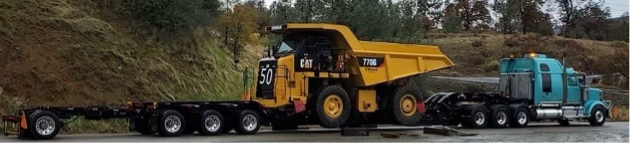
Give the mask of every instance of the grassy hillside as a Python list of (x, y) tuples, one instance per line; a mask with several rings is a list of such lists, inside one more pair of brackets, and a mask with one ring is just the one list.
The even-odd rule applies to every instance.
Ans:
[[(137, 26), (135, 21), (116, 16), (114, 11), (99, 7), (99, 1), (45, 0), (27, 0), (21, 1), (1, 0), (0, 8), (0, 106), (6, 113), (22, 106), (51, 105), (120, 105), (129, 100), (216, 100), (239, 99), (242, 91), (241, 69), (246, 66), (252, 66), (260, 52), (260, 47), (249, 47), (237, 70), (234, 66), (231, 53), (217, 47), (209, 29), (201, 29), (193, 34), (168, 40), (156, 40), (151, 33), (153, 29)], [(69, 125), (67, 132), (112, 132), (123, 131), (127, 128), (123, 126), (114, 127), (106, 126), (123, 121), (103, 123), (84, 122), (80, 121)], [(86, 126), (95, 126), (86, 130)]]
[[(441, 75), (466, 76), (496, 76), (498, 67), (498, 60), (508, 57), (515, 53), (515, 57), (519, 57), (530, 52), (544, 53), (561, 61), (563, 52), (567, 54), (566, 62), (568, 66), (574, 67), (577, 71), (590, 72), (591, 70), (596, 74), (604, 74), (612, 72), (606, 65), (608, 61), (616, 51), (616, 49), (628, 48), (628, 43), (624, 42), (608, 42), (565, 38), (554, 36), (542, 36), (535, 34), (518, 34), (510, 35), (486, 33), (482, 34), (447, 34), (433, 33), (428, 35), (428, 39), (421, 41), (424, 43), (439, 46), (442, 51), (453, 60), (456, 66), (449, 71), (441, 71)], [(627, 59), (619, 59), (615, 62), (623, 62), (628, 63)]]

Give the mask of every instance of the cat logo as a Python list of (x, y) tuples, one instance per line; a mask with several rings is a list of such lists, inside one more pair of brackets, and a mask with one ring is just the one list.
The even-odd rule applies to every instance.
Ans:
[(312, 68), (312, 64), (313, 60), (311, 59), (302, 59), (301, 58), (300, 63), (301, 68), (305, 68), (308, 69)]

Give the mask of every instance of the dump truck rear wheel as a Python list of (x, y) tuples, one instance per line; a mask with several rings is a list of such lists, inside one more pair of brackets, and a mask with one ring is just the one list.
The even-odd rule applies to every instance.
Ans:
[(160, 113), (159, 116), (160, 119), (158, 125), (157, 123), (158, 130), (158, 134), (161, 136), (178, 136), (182, 134), (183, 134), (184, 130), (186, 127), (185, 120), (183, 116), (180, 112), (173, 110), (167, 110)]
[(320, 126), (327, 128), (335, 128), (339, 127), (347, 120), (350, 115), (351, 104), (349, 96), (343, 88), (337, 85), (329, 85), (322, 89), (319, 94), (317, 98), (316, 107), (316, 111)]
[(56, 114), (50, 111), (46, 110), (38, 110), (31, 114), (28, 120), (29, 120), (28, 124), (28, 130), (30, 131), (31, 135), (34, 139), (51, 139), (55, 137), (59, 132), (61, 128), (61, 124)]
[(217, 135), (222, 133), (224, 128), (225, 128), (226, 123), (224, 120), (223, 116), (218, 111), (214, 110), (208, 110), (203, 113), (202, 114), (199, 120), (199, 124), (198, 131), (200, 135)]
[(417, 87), (411, 85), (407, 85), (402, 87), (397, 88), (391, 103), (391, 111), (393, 115), (396, 122), (401, 125), (408, 126), (413, 126), (419, 123), (421, 114), (418, 110), (417, 103), (423, 101), (422, 97), (420, 96), (420, 92)]

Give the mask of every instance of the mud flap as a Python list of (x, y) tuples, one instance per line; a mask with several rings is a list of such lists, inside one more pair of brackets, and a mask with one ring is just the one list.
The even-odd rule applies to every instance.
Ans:
[(300, 113), (304, 111), (305, 111), (306, 107), (305, 109), (305, 103), (301, 101), (297, 100), (294, 100), (293, 104), (294, 103), (295, 114), (296, 113)]
[(426, 111), (425, 105), (424, 101), (419, 101), (418, 103), (417, 101), (416, 107), (418, 111), (420, 114), (424, 114)]

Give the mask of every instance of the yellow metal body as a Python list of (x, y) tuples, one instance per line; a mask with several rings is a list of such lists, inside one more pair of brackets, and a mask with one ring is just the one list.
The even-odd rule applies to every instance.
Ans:
[(373, 112), (377, 110), (376, 91), (374, 90), (363, 90), (363, 89), (358, 91), (356, 107), (359, 112)]
[[(347, 26), (335, 24), (315, 23), (289, 23), (275, 29), (269, 30), (269, 32), (277, 34), (305, 31), (327, 32), (331, 37), (335, 48), (341, 48), (346, 49), (347, 54), (339, 56), (348, 58), (347, 62), (342, 66), (347, 69), (347, 73), (334, 73), (320, 72), (319, 78), (345, 79), (351, 82), (354, 86), (365, 87), (374, 86), (382, 83), (391, 82), (419, 74), (450, 67), (454, 65), (452, 61), (440, 51), (437, 46), (419, 45), (364, 41), (358, 40), (357, 38)], [(248, 100), (253, 96), (252, 100), (258, 102), (266, 108), (276, 108), (287, 104), (291, 101), (301, 101), (306, 103), (308, 94), (308, 78), (315, 78), (315, 72), (295, 72), (294, 67), (294, 63), (296, 60), (294, 55), (287, 55), (277, 59), (278, 66), (275, 70), (276, 72), (274, 88), (275, 99), (265, 99), (255, 97), (256, 87), (254, 86), (243, 95), (242, 100)], [(377, 109), (376, 94), (375, 90), (359, 90), (356, 106), (359, 111), (368, 112), (372, 112)], [(380, 66), (376, 67), (363, 67), (357, 57), (377, 57), (384, 60)], [(253, 74), (259, 74), (258, 71)]]

